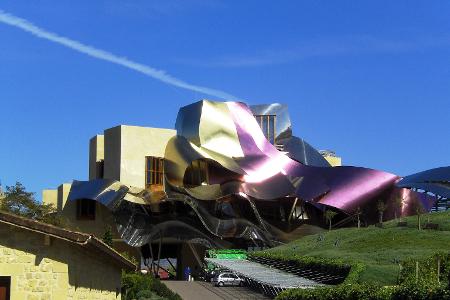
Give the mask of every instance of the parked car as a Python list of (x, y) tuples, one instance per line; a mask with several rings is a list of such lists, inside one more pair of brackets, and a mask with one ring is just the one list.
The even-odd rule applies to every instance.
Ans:
[(217, 275), (212, 279), (212, 281), (215, 286), (243, 286), (245, 282), (246, 281), (235, 274), (231, 273), (221, 273)]
[(219, 274), (228, 272), (227, 269), (223, 269), (217, 268), (218, 269), (214, 269), (205, 271), (205, 276), (204, 274), (205, 280), (205, 281), (209, 282), (213, 282), (214, 277), (218, 276)]

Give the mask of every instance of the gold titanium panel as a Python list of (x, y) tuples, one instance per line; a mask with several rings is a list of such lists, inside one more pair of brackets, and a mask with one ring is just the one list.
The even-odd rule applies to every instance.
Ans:
[(214, 102), (207, 100), (203, 100), (202, 112), (199, 127), (199, 132), (200, 144), (202, 148), (207, 149), (227, 157), (243, 157), (244, 155), (239, 140), (236, 128), (227, 104), (223, 102)]

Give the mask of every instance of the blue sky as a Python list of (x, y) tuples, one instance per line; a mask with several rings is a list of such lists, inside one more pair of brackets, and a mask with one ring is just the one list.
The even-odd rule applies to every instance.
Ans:
[[(0, 1), (0, 10), (24, 19), (50, 32), (167, 73), (183, 82), (220, 91), (237, 97), (250, 104), (277, 102), (288, 103), (295, 134), (304, 138), (318, 149), (334, 149), (347, 165), (365, 166), (404, 175), (439, 166), (450, 165), (450, 1), (223, 1), (216, 0), (112, 1), (7, 1)], [(129, 68), (84, 54), (0, 22), (0, 105), (1, 117), (0, 178), (4, 186), (20, 181), (40, 197), (40, 191), (74, 179), (86, 179), (88, 172), (88, 139), (105, 129), (120, 124), (173, 128), (178, 108), (204, 98), (222, 100), (216, 97), (170, 85)]]

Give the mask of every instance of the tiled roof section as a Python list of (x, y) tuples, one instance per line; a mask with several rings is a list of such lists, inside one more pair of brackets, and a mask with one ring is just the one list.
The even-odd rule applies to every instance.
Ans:
[(89, 251), (93, 251), (97, 254), (102, 255), (116, 264), (123, 269), (130, 270), (136, 270), (136, 265), (124, 257), (115, 250), (104, 243), (93, 235), (65, 229), (48, 224), (32, 220), (2, 211), (0, 211), (0, 223), (3, 223), (22, 228), (28, 230), (52, 236), (56, 238), (62, 239), (68, 242), (76, 244)]

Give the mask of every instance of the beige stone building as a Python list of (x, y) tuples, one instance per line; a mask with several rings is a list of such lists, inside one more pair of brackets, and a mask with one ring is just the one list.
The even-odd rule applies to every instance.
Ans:
[(146, 180), (147, 174), (147, 160), (150, 158), (163, 158), (166, 146), (169, 140), (176, 135), (176, 131), (169, 129), (154, 128), (135, 126), (120, 125), (104, 131), (104, 135), (97, 135), (90, 140), (89, 159), (89, 180), (99, 178), (114, 179), (120, 181), (124, 184), (140, 188), (145, 188), (151, 184), (150, 180)]
[[(100, 178), (117, 180), (126, 185), (142, 188), (157, 189), (162, 187), (162, 160), (168, 140), (176, 134), (175, 130), (124, 125), (120, 125), (105, 130), (103, 134), (92, 137), (89, 142), (89, 180)], [(135, 249), (127, 246), (118, 236), (111, 212), (99, 203), (91, 200), (81, 200), (74, 202), (67, 201), (71, 185), (70, 183), (63, 183), (56, 189), (43, 190), (42, 199), (44, 203), (52, 203), (57, 209), (57, 213), (64, 219), (66, 227), (83, 232), (91, 233), (101, 238), (109, 227), (112, 231), (114, 247), (122, 251), (126, 251), (139, 258), (139, 255)]]
[(52, 300), (83, 299), (116, 300), (121, 298), (121, 270), (134, 270), (136, 266), (111, 248), (92, 235), (66, 230), (6, 213), (0, 211), (0, 300)]

